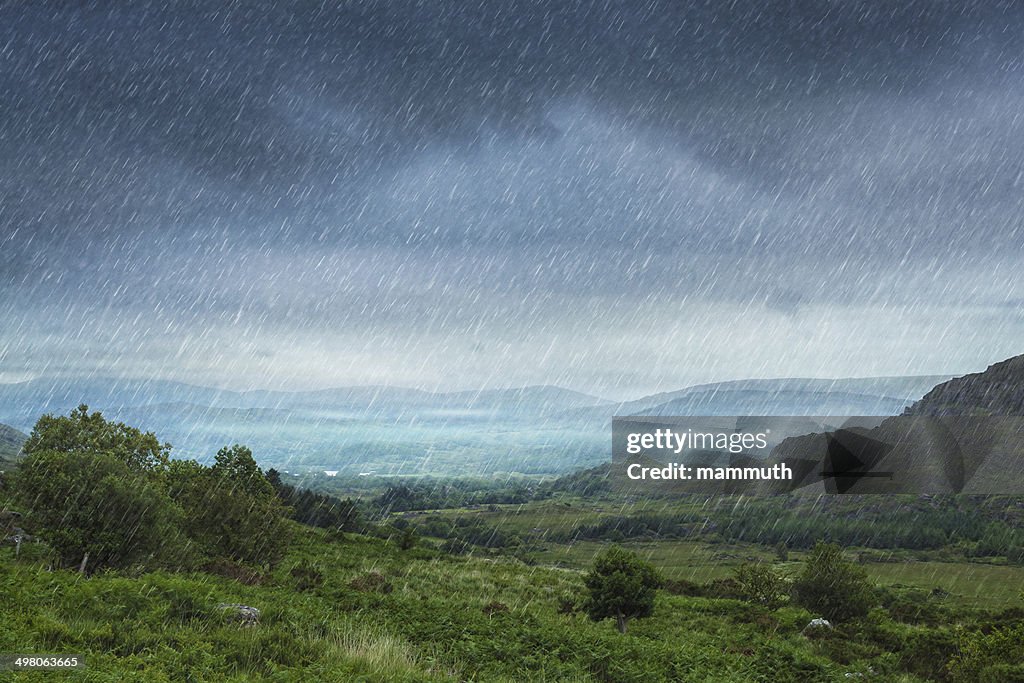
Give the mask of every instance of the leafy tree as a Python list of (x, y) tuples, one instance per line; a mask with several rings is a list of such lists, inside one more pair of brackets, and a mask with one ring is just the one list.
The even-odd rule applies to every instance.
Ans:
[(256, 463), (249, 448), (237, 444), (233, 446), (221, 448), (215, 456), (215, 463), (212, 467), (211, 472), (224, 481), (231, 482), (231, 486), (240, 488), (247, 493), (257, 496), (267, 496), (274, 493), (273, 487)]
[(653, 611), (656, 590), (662, 583), (661, 577), (653, 566), (636, 555), (617, 546), (612, 546), (596, 558), (592, 571), (585, 577), (584, 582), (588, 591), (587, 610), (591, 619), (597, 621), (607, 618), (615, 618), (619, 633), (626, 633), (630, 619), (649, 616)]
[(420, 509), (429, 509), (429, 505), (425, 500), (424, 493), (406, 484), (400, 484), (394, 486), (390, 486), (379, 496), (372, 501), (373, 506), (380, 510), (382, 516), (392, 512), (397, 512)]
[(789, 554), (787, 544), (783, 541), (779, 541), (775, 546), (776, 557), (779, 562), (788, 562), (789, 558)]
[(279, 472), (275, 468), (271, 468), (265, 471), (265, 476), (267, 480), (276, 490), (279, 489), (285, 485), (282, 480)]
[(43, 415), (37, 422), (23, 447), (23, 452), (26, 456), (43, 451), (70, 453), (108, 454), (122, 460), (131, 470), (141, 472), (159, 472), (167, 467), (171, 445), (160, 442), (152, 432), (144, 433), (121, 422), (112, 422), (105, 419), (99, 411), (89, 413), (88, 406), (83, 404), (66, 416)]
[(15, 493), (42, 537), (53, 547), (64, 565), (78, 565), (85, 571), (149, 561), (165, 552), (173, 555), (178, 539), (175, 509), (167, 493), (164, 477), (170, 445), (160, 443), (152, 433), (145, 433), (121, 423), (108, 421), (98, 412), (89, 413), (83, 404), (66, 417), (44, 416), (37, 422), (25, 446), (26, 456), (17, 471)]
[(207, 502), (210, 497), (211, 474), (210, 468), (192, 460), (174, 460), (169, 465), (167, 475), (169, 496), (183, 509), (183, 524), (190, 536), (194, 536), (201, 531), (201, 510), (209, 506)]
[(873, 589), (867, 578), (864, 570), (844, 559), (839, 545), (819, 541), (811, 551), (802, 571), (793, 584), (793, 598), (796, 603), (833, 621), (844, 621), (867, 614), (873, 602)]
[(209, 556), (256, 564), (274, 564), (281, 558), (292, 536), (285, 522), (289, 509), (281, 504), (273, 487), (257, 466), (250, 450), (242, 445), (219, 450), (213, 466), (208, 467), (189, 461), (172, 463), (168, 476), (171, 495), (184, 511), (185, 526), (190, 536), (195, 539)]

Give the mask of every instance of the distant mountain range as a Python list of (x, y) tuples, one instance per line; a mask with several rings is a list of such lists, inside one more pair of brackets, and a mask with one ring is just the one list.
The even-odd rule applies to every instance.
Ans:
[(833, 379), (800, 379), (744, 380), (700, 385), (622, 403), (553, 386), (438, 393), (392, 386), (359, 386), (316, 391), (229, 391), (165, 380), (77, 379), (39, 379), (13, 384), (0, 384), (0, 421), (27, 432), (43, 413), (65, 414), (81, 403), (171, 441), (178, 456), (210, 459), (219, 447), (234, 443), (247, 443), (264, 465), (309, 470), (387, 473), (495, 474), (503, 472), (556, 473), (605, 461), (609, 453), (610, 418), (614, 415), (882, 415), (900, 413), (947, 376)]
[(658, 394), (617, 405), (615, 414), (620, 416), (637, 415), (657, 416), (680, 415), (702, 415), (717, 416), (740, 415), (887, 415), (901, 411), (938, 383), (947, 380), (949, 376), (889, 377), (830, 379), (794, 378), (757, 380), (741, 380), (692, 386), (678, 391)]
[(555, 386), (535, 386), (519, 388), (441, 393), (391, 386), (357, 386), (314, 391), (289, 392), (264, 390), (241, 392), (218, 389), (165, 380), (77, 379), (44, 378), (18, 383), (0, 384), (0, 418), (12, 424), (28, 427), (43, 413), (65, 413), (82, 403), (107, 411), (148, 407), (183, 407), (190, 411), (203, 408), (214, 409), (293, 411), (322, 411), (358, 419), (419, 415), (434, 412), (517, 415), (551, 414), (584, 406), (611, 405), (612, 401)]

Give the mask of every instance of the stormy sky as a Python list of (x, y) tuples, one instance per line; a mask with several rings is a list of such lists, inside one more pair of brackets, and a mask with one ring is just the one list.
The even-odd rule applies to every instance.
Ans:
[(1024, 12), (1011, 2), (642, 2), (246, 2), (194, 3), (3, 2), (0, 15), (0, 382), (47, 376), (159, 377), (233, 388), (314, 388), (384, 383), (441, 390), (551, 383), (616, 398), (741, 377), (967, 373), (1024, 350)]

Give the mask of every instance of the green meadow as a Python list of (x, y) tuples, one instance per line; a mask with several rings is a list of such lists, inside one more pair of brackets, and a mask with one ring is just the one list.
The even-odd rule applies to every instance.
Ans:
[[(74, 681), (186, 681), (190, 680), (345, 681), (537, 680), (624, 681), (836, 681), (848, 673), (875, 672), (876, 680), (929, 680), (926, 647), (931, 641), (954, 643), (944, 662), (956, 653), (957, 632), (978, 616), (943, 612), (954, 624), (904, 623), (879, 607), (859, 624), (843, 625), (823, 638), (810, 638), (800, 633), (814, 614), (792, 605), (773, 610), (739, 600), (686, 596), (660, 590), (653, 617), (637, 620), (625, 636), (609, 621), (593, 622), (580, 612), (581, 573), (575, 570), (528, 564), (509, 558), (450, 556), (424, 545), (403, 552), (393, 541), (350, 534), (343, 537), (296, 525), (296, 540), (281, 563), (271, 571), (244, 581), (208, 573), (100, 573), (88, 578), (67, 570), (49, 571), (43, 549), (28, 544), (16, 561), (11, 547), (0, 550), (0, 652), (82, 653), (87, 668), (63, 673), (62, 679)], [(693, 547), (688, 557), (641, 544), (637, 548), (668, 573), (678, 575), (685, 561), (705, 566), (714, 558)], [(232, 619), (221, 603), (240, 603), (261, 609), (260, 623), (249, 627)], [(572, 557), (583, 566), (598, 544), (578, 544)], [(53, 680), (50, 672), (16, 674), (15, 680)], [(888, 575), (889, 579), (926, 581), (928, 573)], [(998, 579), (1012, 582), (1021, 574), (1005, 572)]]

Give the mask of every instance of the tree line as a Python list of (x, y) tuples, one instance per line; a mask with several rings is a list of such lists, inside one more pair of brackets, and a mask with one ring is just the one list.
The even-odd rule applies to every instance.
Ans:
[(24, 456), (8, 484), (34, 532), (51, 546), (61, 567), (77, 567), (83, 572), (140, 565), (150, 567), (193, 568), (220, 561), (272, 567), (282, 557), (291, 539), (288, 518), (316, 526), (349, 529), (357, 522), (356, 505), (322, 494), (305, 493), (283, 483), (274, 471), (262, 472), (248, 447), (238, 444), (220, 449), (210, 466), (192, 460), (170, 459), (171, 445), (160, 441), (154, 434), (108, 419), (83, 404), (66, 416), (45, 415), (38, 420), (23, 448)]

